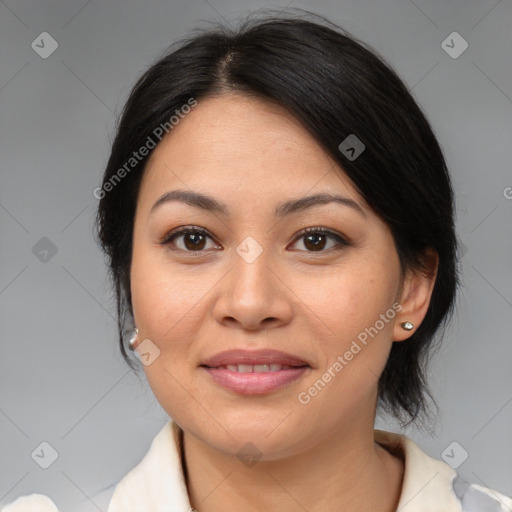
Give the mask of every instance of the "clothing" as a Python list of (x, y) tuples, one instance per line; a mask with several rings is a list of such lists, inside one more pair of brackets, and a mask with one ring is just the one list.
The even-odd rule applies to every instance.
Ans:
[[(432, 458), (425, 453), (410, 439), (405, 436), (376, 429), (374, 433), (375, 441), (392, 453), (398, 453), (405, 459), (404, 478), (397, 512), (512, 512), (512, 499), (494, 490), (475, 484), (468, 484), (457, 475), (456, 471), (443, 461)], [(108, 512), (193, 512), (189, 501), (181, 463), (182, 435), (181, 429), (170, 419), (163, 427), (153, 440), (150, 449), (140, 463), (121, 479), (113, 491)], [(48, 498), (39, 494), (33, 494), (27, 497), (23, 497), (0, 509), (0, 512), (59, 512), (54, 503)]]

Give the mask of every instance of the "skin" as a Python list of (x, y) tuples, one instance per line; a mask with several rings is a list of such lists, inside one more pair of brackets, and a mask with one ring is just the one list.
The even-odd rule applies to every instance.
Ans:
[[(401, 491), (404, 463), (373, 441), (378, 378), (385, 366), (393, 341), (406, 343), (411, 334), (398, 325), (407, 320), (419, 327), (427, 311), (437, 270), (437, 256), (432, 250), (425, 254), (431, 275), (408, 270), (402, 280), (397, 252), (389, 228), (367, 205), (344, 173), (294, 117), (279, 105), (239, 93), (201, 99), (196, 107), (156, 147), (146, 167), (138, 197), (134, 228), (131, 273), (132, 306), (140, 340), (149, 339), (161, 352), (144, 370), (151, 388), (162, 407), (183, 430), (188, 491), (192, 506), (199, 512), (235, 511), (337, 511), (342, 502), (344, 511), (395, 511)], [(263, 395), (244, 396), (217, 385), (200, 365), (208, 357), (230, 348), (273, 348), (297, 355), (312, 366), (300, 379)], [(364, 330), (397, 302), (403, 307), (306, 406), (298, 402), (299, 393), (308, 390)], [(321, 192), (340, 194), (357, 202), (364, 213), (337, 203), (321, 204), (278, 220), (273, 214), (277, 203)], [(229, 208), (229, 217), (179, 202), (167, 202), (150, 213), (151, 207), (163, 193), (177, 189), (193, 190), (213, 196)], [(200, 226), (209, 232), (200, 249), (195, 251), (188, 235), (180, 236), (167, 246), (158, 243), (179, 226)], [(325, 227), (347, 238), (350, 245), (341, 245), (328, 235), (317, 251), (300, 232), (306, 227)], [(264, 251), (250, 264), (236, 253), (237, 246), (250, 235)], [(249, 442), (256, 446), (261, 458), (249, 468), (236, 455)]]

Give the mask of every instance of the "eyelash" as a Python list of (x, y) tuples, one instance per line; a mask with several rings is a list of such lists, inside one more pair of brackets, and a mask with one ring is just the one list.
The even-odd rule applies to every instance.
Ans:
[[(303, 229), (294, 240), (295, 243), (302, 238), (311, 233), (325, 235), (332, 238), (337, 241), (339, 246), (349, 246), (350, 244), (347, 239), (346, 239), (334, 231), (321, 227), (311, 227)], [(195, 234), (199, 233), (213, 240), (214, 240), (204, 228), (194, 226), (190, 226), (185, 228), (181, 228), (166, 235), (159, 243), (161, 245), (170, 245), (177, 237), (189, 234)], [(329, 253), (334, 250), (341, 250), (338, 248), (333, 247), (326, 250), (314, 251), (301, 251), (306, 252), (313, 254), (316, 253)], [(197, 251), (177, 249), (184, 252), (194, 253), (207, 252), (204, 250), (197, 250)]]

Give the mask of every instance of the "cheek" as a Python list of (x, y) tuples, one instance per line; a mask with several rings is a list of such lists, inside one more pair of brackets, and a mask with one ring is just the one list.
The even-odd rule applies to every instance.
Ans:
[[(396, 267), (391, 266), (393, 262), (361, 257), (354, 263), (329, 274), (308, 288), (308, 304), (316, 314), (318, 329), (322, 329), (321, 349), (324, 353), (324, 367), (319, 369), (321, 373), (330, 371), (330, 375), (322, 374), (328, 382), (322, 399), (316, 405), (321, 409), (325, 409), (326, 414), (337, 414), (342, 412), (328, 412), (333, 402), (339, 404), (344, 403), (348, 410), (367, 400), (375, 390), (378, 378), (384, 368), (391, 346), (394, 312), (392, 306), (394, 299), (394, 290), (398, 276)], [(319, 375), (315, 375), (310, 384), (314, 387)]]
[(171, 417), (182, 415), (185, 407), (183, 385), (188, 379), (192, 364), (189, 360), (188, 348), (194, 335), (194, 330), (190, 323), (194, 316), (194, 309), (204, 292), (196, 287), (197, 283), (183, 273), (176, 272), (174, 268), (166, 263), (161, 251), (136, 247), (133, 254), (131, 272), (131, 282), (132, 302), (135, 322), (144, 338), (148, 338), (157, 346), (160, 353), (151, 364), (142, 366), (148, 382), (158, 401)]
[[(361, 265), (330, 272), (325, 278), (305, 283), (304, 286), (307, 290), (305, 303), (323, 322), (329, 329), (327, 342), (334, 345), (349, 342), (353, 339), (365, 328), (375, 323), (381, 313), (385, 312), (391, 305), (392, 300), (391, 285), (387, 278), (383, 278), (383, 272), (372, 272), (371, 266)], [(373, 268), (377, 268), (374, 264)]]
[(168, 340), (178, 336), (181, 325), (194, 317), (194, 307), (199, 305), (208, 288), (211, 277), (205, 276), (199, 277), (191, 266), (180, 272), (165, 260), (164, 250), (147, 250), (141, 249), (134, 252), (132, 263), (131, 278), (132, 302), (135, 320), (144, 331), (151, 334), (155, 339), (155, 343), (164, 338)]

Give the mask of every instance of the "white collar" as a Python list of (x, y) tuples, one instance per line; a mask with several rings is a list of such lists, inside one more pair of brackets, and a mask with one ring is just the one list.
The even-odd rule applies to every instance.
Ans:
[[(495, 490), (478, 485), (465, 483), (450, 466), (427, 455), (410, 439), (402, 435), (375, 429), (374, 434), (375, 441), (405, 461), (403, 484), (397, 512), (473, 512), (477, 510), (493, 512), (510, 512), (512, 508), (512, 498), (504, 495)], [(128, 473), (118, 484), (112, 494), (112, 486), (101, 492), (102, 500), (111, 496), (108, 512), (192, 512), (182, 470), (181, 459), (182, 443), (181, 430), (171, 419), (163, 427), (153, 440), (150, 448), (141, 462)], [(59, 512), (54, 502), (47, 496), (40, 494), (33, 494), (29, 496), (22, 496), (4, 508), (0, 505), (0, 512)], [(82, 510), (83, 505), (75, 510)], [(95, 496), (98, 500), (100, 495)]]
[(403, 435), (374, 429), (374, 440), (390, 451), (398, 450), (405, 461), (404, 473), (401, 493), (396, 512), (461, 512), (461, 504), (453, 491), (453, 480), (457, 475), (456, 471), (443, 461), (432, 458), (422, 451), (414, 441)]
[[(170, 419), (153, 440), (150, 449), (141, 462), (126, 475), (116, 487), (107, 512), (127, 512), (145, 510), (156, 512), (188, 512), (192, 510), (189, 500), (181, 464), (181, 447), (180, 428)], [(375, 441), (391, 451), (399, 450), (405, 459), (405, 469), (401, 495), (397, 511), (402, 512), (460, 512), (461, 508), (460, 502), (453, 491), (453, 480), (457, 475), (456, 471), (444, 462), (429, 457), (410, 439), (405, 436), (376, 429), (374, 433)]]
[(153, 512), (189, 512), (193, 509), (190, 504), (181, 464), (181, 429), (170, 419), (163, 427), (153, 440), (149, 450), (140, 463), (123, 478), (116, 487), (107, 512), (123, 512), (149, 510)]

